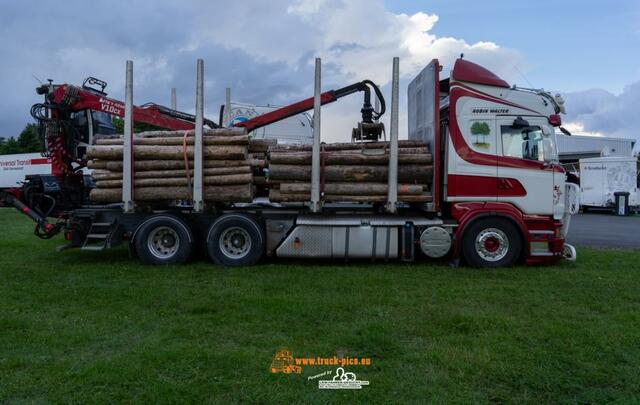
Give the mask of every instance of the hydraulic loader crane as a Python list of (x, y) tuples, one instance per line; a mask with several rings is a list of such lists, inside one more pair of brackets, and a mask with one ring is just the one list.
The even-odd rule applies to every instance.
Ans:
[[(86, 78), (81, 87), (67, 84), (55, 84), (51, 81), (36, 88), (37, 94), (44, 96), (44, 102), (33, 104), (30, 115), (39, 123), (40, 134), (44, 141), (45, 149), (42, 155), (51, 159), (53, 175), (29, 175), (23, 185), (0, 193), (0, 199), (13, 206), (36, 222), (35, 234), (42, 238), (50, 238), (59, 232), (71, 211), (90, 204), (88, 196), (93, 186), (90, 176), (82, 174), (87, 162), (83, 158), (85, 148), (79, 146), (91, 141), (91, 137), (85, 134), (96, 132), (116, 133), (111, 121), (111, 116), (124, 117), (124, 103), (108, 97), (105, 91), (107, 83), (93, 77)], [(356, 141), (378, 140), (384, 131), (384, 125), (376, 121), (385, 113), (385, 100), (378, 86), (369, 79), (342, 88), (321, 93), (321, 105), (334, 102), (343, 97), (363, 91), (362, 120), (354, 130), (352, 139)], [(195, 116), (153, 103), (149, 103), (133, 107), (133, 120), (169, 130), (190, 130), (194, 128)], [(234, 125), (245, 128), (248, 132), (312, 109), (314, 101), (311, 97)], [(380, 111), (375, 111), (371, 103), (371, 88), (380, 102)], [(210, 128), (220, 128), (215, 122), (205, 118), (204, 124)], [(75, 120), (76, 115), (84, 112), (88, 113), (82, 122)], [(61, 221), (54, 224), (47, 222), (47, 217), (56, 217)]]

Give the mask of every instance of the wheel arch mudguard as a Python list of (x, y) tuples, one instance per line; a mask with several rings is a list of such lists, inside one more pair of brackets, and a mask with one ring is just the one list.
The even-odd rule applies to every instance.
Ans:
[(460, 255), (460, 247), (463, 235), (470, 225), (481, 219), (490, 217), (501, 218), (505, 219), (514, 224), (519, 231), (522, 239), (521, 241), (523, 250), (521, 259), (529, 256), (529, 246), (527, 234), (527, 226), (523, 218), (523, 213), (509, 203), (491, 202), (464, 202), (453, 204), (451, 211), (453, 218), (457, 220), (458, 226), (454, 234), (452, 252), (455, 258)]

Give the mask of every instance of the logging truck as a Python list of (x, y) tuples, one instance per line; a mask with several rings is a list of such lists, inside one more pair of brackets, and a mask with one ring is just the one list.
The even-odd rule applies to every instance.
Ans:
[[(203, 60), (197, 62), (195, 116), (155, 104), (133, 105), (133, 62), (127, 61), (125, 103), (106, 97), (106, 83), (91, 77), (81, 86), (48, 83), (36, 89), (45, 101), (34, 105), (31, 112), (40, 125), (53, 172), (51, 176), (31, 175), (23, 186), (3, 192), (2, 198), (36, 222), (35, 235), (47, 239), (62, 231), (68, 243), (62, 247), (101, 250), (127, 243), (134, 254), (147, 264), (178, 264), (187, 261), (200, 246), (213, 262), (226, 266), (252, 265), (264, 257), (422, 261), (437, 260), (486, 267), (551, 263), (563, 258), (575, 260), (575, 249), (564, 242), (571, 215), (578, 210), (579, 189), (568, 181), (557, 159), (555, 128), (561, 125), (562, 99), (543, 91), (512, 86), (485, 68), (462, 58), (457, 59), (447, 78), (442, 78), (439, 60), (433, 60), (408, 84), (408, 139), (399, 141), (399, 59), (393, 58), (389, 137), (379, 118), (387, 111), (384, 96), (377, 85), (368, 79), (339, 89), (321, 92), (321, 63), (316, 59), (315, 96), (226, 127), (203, 117)], [(321, 106), (357, 92), (363, 93), (362, 119), (351, 132), (350, 142), (323, 143), (321, 137)], [(313, 143), (309, 145), (282, 145), (251, 139), (251, 131), (313, 109)], [(117, 135), (104, 120), (105, 115), (124, 117), (124, 135)], [(133, 134), (133, 122), (144, 122), (160, 128), (156, 131)], [(85, 166), (94, 170), (91, 177), (81, 174)]]

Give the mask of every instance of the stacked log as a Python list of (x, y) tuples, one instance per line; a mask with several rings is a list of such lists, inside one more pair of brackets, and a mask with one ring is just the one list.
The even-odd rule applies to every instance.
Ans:
[(273, 139), (250, 139), (248, 150), (249, 154), (249, 160), (251, 161), (251, 165), (253, 177), (253, 181), (256, 191), (256, 196), (267, 196), (267, 189), (265, 173), (266, 161), (266, 157), (269, 147), (277, 146), (277, 140)]
[[(335, 143), (322, 145), (321, 158), (321, 184), (322, 200), (328, 202), (354, 202), (381, 203), (387, 201), (388, 182), (389, 142), (370, 142), (368, 143)], [(274, 202), (301, 202), (310, 200), (311, 159), (311, 145), (277, 145), (269, 148), (267, 159), (268, 173), (269, 199)], [(398, 202), (422, 203), (431, 201), (430, 184), (432, 180), (432, 157), (425, 143), (414, 141), (399, 141), (398, 170)]]
[[(151, 131), (135, 134), (133, 142), (133, 169), (134, 201), (167, 202), (177, 200), (187, 200), (191, 198), (194, 161), (194, 130), (189, 131)], [(253, 170), (256, 166), (264, 163), (249, 158), (249, 138), (242, 129), (216, 129), (204, 131), (203, 142), (203, 199), (208, 202), (250, 202), (253, 198)], [(90, 195), (92, 201), (100, 203), (118, 202), (122, 200), (123, 141), (121, 137), (106, 137), (96, 140), (95, 145), (88, 148), (86, 157), (89, 161), (95, 186)]]

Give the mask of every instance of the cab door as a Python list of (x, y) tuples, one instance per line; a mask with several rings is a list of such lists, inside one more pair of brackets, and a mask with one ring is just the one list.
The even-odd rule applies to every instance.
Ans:
[(472, 114), (459, 116), (456, 124), (464, 142), (463, 147), (458, 148), (454, 145), (451, 133), (448, 138), (447, 167), (447, 201), (497, 201), (497, 153), (499, 149), (497, 144), (496, 121), (493, 115)]
[(497, 172), (498, 176), (497, 187), (497, 200), (511, 203), (527, 214), (550, 215), (554, 214), (554, 166), (548, 163), (551, 157), (545, 155), (546, 145), (548, 134), (548, 123), (545, 117), (498, 117), (497, 124), (498, 142), (500, 146), (497, 161)]

